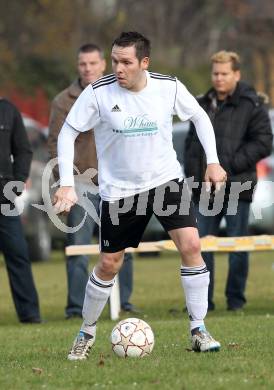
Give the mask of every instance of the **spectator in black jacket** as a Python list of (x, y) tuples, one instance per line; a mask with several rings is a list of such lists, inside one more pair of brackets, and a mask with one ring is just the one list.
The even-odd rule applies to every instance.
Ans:
[(4, 255), (12, 294), (17, 314), (21, 323), (41, 323), (37, 291), (34, 284), (28, 252), (27, 244), (24, 236), (20, 218), (14, 204), (15, 197), (20, 194), (24, 188), (24, 184), (28, 176), (32, 157), (32, 153), (23, 122), (20, 114), (14, 105), (0, 97), (0, 249)]
[[(199, 140), (192, 124), (186, 139), (184, 155), (184, 161), (185, 173), (188, 178), (194, 176), (194, 181), (199, 183), (199, 187), (193, 189), (193, 199), (196, 207), (199, 232), (201, 237), (208, 235), (218, 235), (219, 227), (222, 218), (225, 216), (228, 236), (243, 236), (247, 234), (250, 205), (257, 180), (256, 171), (256, 163), (261, 159), (269, 155), (272, 149), (272, 132), (269, 118), (266, 108), (254, 89), (247, 84), (241, 81), (240, 64), (240, 57), (235, 52), (220, 51), (212, 56), (212, 69), (211, 78), (213, 87), (204, 95), (197, 98), (199, 102), (211, 119), (215, 132), (218, 156), (221, 164), (228, 174), (228, 180), (221, 206), (216, 215), (209, 215), (210, 211), (206, 213), (201, 199), (208, 199), (207, 205), (212, 208), (217, 197), (212, 191), (208, 198), (202, 186), (206, 165), (205, 156)], [(248, 252), (234, 252), (229, 255), (229, 269), (226, 287), (227, 310), (239, 310), (246, 302), (245, 289), (248, 272)], [(210, 272), (210, 282), (208, 300), (208, 310), (214, 310), (213, 292), (214, 284), (214, 257), (212, 253), (204, 253), (204, 259)], [(238, 196), (236, 186), (245, 183), (245, 189)], [(236, 211), (232, 211), (237, 201)]]

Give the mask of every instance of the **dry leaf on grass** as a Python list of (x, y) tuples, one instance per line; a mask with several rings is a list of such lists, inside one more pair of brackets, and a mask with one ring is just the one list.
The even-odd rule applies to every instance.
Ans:
[(228, 344), (228, 347), (231, 348), (239, 349), (240, 348), (240, 344), (233, 342), (232, 342)]
[(105, 362), (104, 355), (102, 354), (100, 354), (100, 360), (99, 358), (98, 366), (104, 366)]
[(188, 352), (193, 352), (195, 351), (191, 348), (186, 348), (185, 350)]
[(40, 374), (39, 375), (43, 372), (43, 369), (42, 368), (32, 367), (32, 372), (36, 374)]

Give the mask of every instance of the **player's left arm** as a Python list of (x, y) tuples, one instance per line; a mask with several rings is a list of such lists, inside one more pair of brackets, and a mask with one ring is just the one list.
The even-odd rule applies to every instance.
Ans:
[(200, 110), (190, 119), (194, 124), (198, 137), (204, 149), (206, 155), (207, 161), (207, 166), (205, 176), (206, 187), (209, 192), (212, 183), (217, 191), (220, 190), (221, 186), (225, 183), (227, 179), (227, 175), (225, 171), (221, 166), (218, 159), (216, 147), (216, 143), (214, 131), (212, 125), (208, 116), (200, 106)]
[(192, 96), (183, 84), (177, 80), (177, 90), (174, 109), (176, 113), (182, 121), (191, 120), (195, 127), (199, 139), (205, 152), (207, 163), (207, 167), (205, 175), (205, 181), (209, 190), (212, 183), (218, 191), (223, 184), (224, 184), (227, 178), (225, 170), (220, 166), (216, 146), (215, 134), (210, 119), (206, 113), (198, 103), (196, 99)]

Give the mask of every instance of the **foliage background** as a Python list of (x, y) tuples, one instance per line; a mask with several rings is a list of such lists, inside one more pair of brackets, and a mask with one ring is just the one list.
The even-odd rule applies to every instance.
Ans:
[(0, 0), (1, 17), (0, 24), (0, 90), (7, 93), (14, 88), (23, 90), (25, 94), (30, 95), (39, 88), (44, 90), (49, 100), (75, 78), (75, 61), (77, 48), (82, 44), (91, 41), (103, 46), (109, 61), (109, 49), (112, 41), (122, 30), (137, 30), (151, 38), (153, 48), (151, 68), (155, 71), (176, 75), (186, 84), (193, 94), (198, 94), (206, 90), (210, 84), (209, 73), (209, 58), (216, 50), (225, 49), (238, 51), (242, 55), (244, 79), (252, 82), (258, 89), (267, 93), (274, 106), (274, 9), (272, 0), (168, 0), (84, 0)]

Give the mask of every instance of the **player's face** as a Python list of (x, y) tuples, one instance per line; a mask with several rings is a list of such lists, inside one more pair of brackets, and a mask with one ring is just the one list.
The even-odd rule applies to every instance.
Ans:
[(240, 70), (235, 71), (232, 69), (232, 65), (231, 61), (226, 63), (213, 63), (212, 68), (211, 78), (213, 86), (217, 93), (218, 97), (224, 98), (233, 92), (236, 87), (237, 83), (240, 79)]
[(105, 60), (101, 58), (100, 53), (97, 51), (93, 51), (95, 52), (79, 53), (78, 58), (78, 71), (82, 84), (85, 86), (97, 80), (101, 77), (102, 77), (106, 66)]
[(111, 54), (113, 71), (115, 75), (120, 86), (127, 89), (132, 91), (137, 92), (144, 88), (146, 85), (146, 76), (144, 70), (148, 69), (149, 61), (149, 57), (144, 57), (140, 62), (136, 56), (136, 51), (135, 46), (123, 47), (118, 46), (114, 45)]

